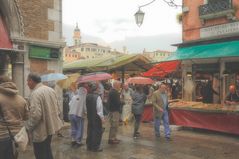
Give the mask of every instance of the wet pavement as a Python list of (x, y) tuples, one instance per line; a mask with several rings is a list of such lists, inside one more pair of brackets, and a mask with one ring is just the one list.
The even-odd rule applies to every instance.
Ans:
[[(118, 138), (121, 140), (121, 143), (117, 145), (108, 145), (107, 141), (108, 139), (108, 126), (107, 126), (103, 136), (103, 143), (102, 141), (103, 152), (90, 152), (86, 150), (86, 144), (79, 148), (71, 148), (70, 141), (69, 128), (65, 128), (63, 131), (64, 138), (54, 137), (52, 144), (53, 152), (55, 159), (124, 159), (239, 159), (239, 136), (230, 135), (226, 134), (213, 132), (209, 131), (190, 129), (178, 129), (178, 127), (172, 127), (172, 141), (167, 141), (164, 137), (162, 132), (160, 138), (155, 138), (153, 131), (153, 123), (143, 123), (140, 129), (141, 137), (135, 140), (132, 136), (132, 132), (133, 130), (132, 125), (120, 126)], [(20, 153), (19, 159), (34, 159), (33, 151), (30, 146), (25, 153)], [(86, 138), (84, 137), (84, 143)]]

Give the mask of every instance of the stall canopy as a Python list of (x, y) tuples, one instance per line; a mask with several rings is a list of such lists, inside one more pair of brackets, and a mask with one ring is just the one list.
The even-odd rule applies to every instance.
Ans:
[(182, 60), (193, 59), (215, 58), (224, 57), (232, 57), (239, 56), (239, 41), (232, 41), (228, 42), (225, 42), (210, 44), (193, 46), (189, 47), (182, 48), (178, 48), (176, 52), (171, 56), (165, 59), (164, 61)]
[(169, 74), (177, 70), (179, 67), (181, 63), (182, 62), (175, 60), (177, 61), (172, 61), (164, 62), (154, 65), (151, 69), (146, 72), (142, 73), (142, 76), (149, 77), (164, 77)]
[(2, 15), (0, 13), (0, 50), (6, 49), (10, 49), (12, 48), (12, 44), (10, 40), (9, 36), (5, 23), (4, 23)]
[(80, 60), (69, 63), (64, 64), (63, 68), (64, 72), (76, 72), (83, 71), (88, 72), (107, 71), (105, 72), (112, 70), (121, 70), (124, 68), (126, 72), (135, 72), (140, 71), (142, 72), (147, 70), (151, 68), (152, 66), (150, 63), (151, 61), (142, 55), (132, 54), (123, 54), (125, 55), (111, 56), (100, 58), (92, 59)]

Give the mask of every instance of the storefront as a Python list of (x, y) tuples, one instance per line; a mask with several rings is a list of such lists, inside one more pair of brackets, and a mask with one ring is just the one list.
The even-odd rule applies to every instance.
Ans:
[(239, 106), (235, 105), (225, 105), (224, 100), (228, 93), (228, 89), (231, 84), (236, 85), (238, 90), (239, 82), (239, 41), (237, 40), (216, 41), (199, 44), (195, 44), (187, 46), (180, 46), (174, 55), (168, 58), (167, 60), (182, 60), (182, 70), (183, 92), (183, 98), (178, 102), (170, 104), (170, 114), (171, 124), (174, 124), (189, 127), (200, 128), (225, 132), (235, 134), (239, 134), (239, 112), (238, 114)]

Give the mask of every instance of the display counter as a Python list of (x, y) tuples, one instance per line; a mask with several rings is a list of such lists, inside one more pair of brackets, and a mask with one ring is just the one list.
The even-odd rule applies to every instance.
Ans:
[(199, 128), (218, 131), (223, 132), (239, 135), (239, 106), (232, 106), (216, 104), (206, 104), (199, 102), (190, 102), (180, 101), (175, 103), (171, 103), (169, 109), (170, 107), (170, 124), (177, 125), (179, 125), (187, 127)]
[[(180, 101), (178, 102), (174, 102), (170, 104), (169, 109), (170, 124), (173, 125), (178, 125), (188, 127), (205, 129), (228, 133), (235, 134), (239, 135), (239, 105), (237, 106), (232, 106), (216, 104), (205, 104), (201, 102), (192, 102)], [(144, 112), (142, 116), (142, 122), (148, 122), (153, 121), (153, 108), (151, 104), (149, 104), (145, 106)]]

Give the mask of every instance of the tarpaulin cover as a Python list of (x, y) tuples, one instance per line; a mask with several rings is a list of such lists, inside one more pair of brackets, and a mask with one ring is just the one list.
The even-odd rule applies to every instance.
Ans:
[(142, 76), (149, 77), (163, 77), (170, 73), (174, 72), (175, 71), (176, 71), (179, 66), (181, 62), (179, 61), (170, 61), (166, 62), (163, 62), (155, 65), (149, 70), (148, 71), (143, 73)]
[(5, 48), (9, 49), (12, 48), (12, 44), (9, 37), (5, 24), (1, 15), (0, 13), (0, 48)]
[(224, 132), (234, 134), (238, 134), (239, 136), (239, 114), (233, 113), (223, 113), (203, 112), (192, 110), (172, 109), (171, 107), (170, 112), (170, 124), (179, 125), (187, 127), (199, 128)]
[(143, 115), (142, 113), (141, 121), (144, 122), (148, 122), (153, 121), (153, 106), (151, 105), (145, 105)]
[(196, 59), (212, 58), (227, 57), (232, 57), (239, 56), (239, 41), (231, 41), (229, 42), (223, 42), (211, 44), (200, 45), (188, 47), (180, 48), (178, 48), (176, 52), (171, 56), (170, 56), (163, 61), (167, 61), (179, 60)]

